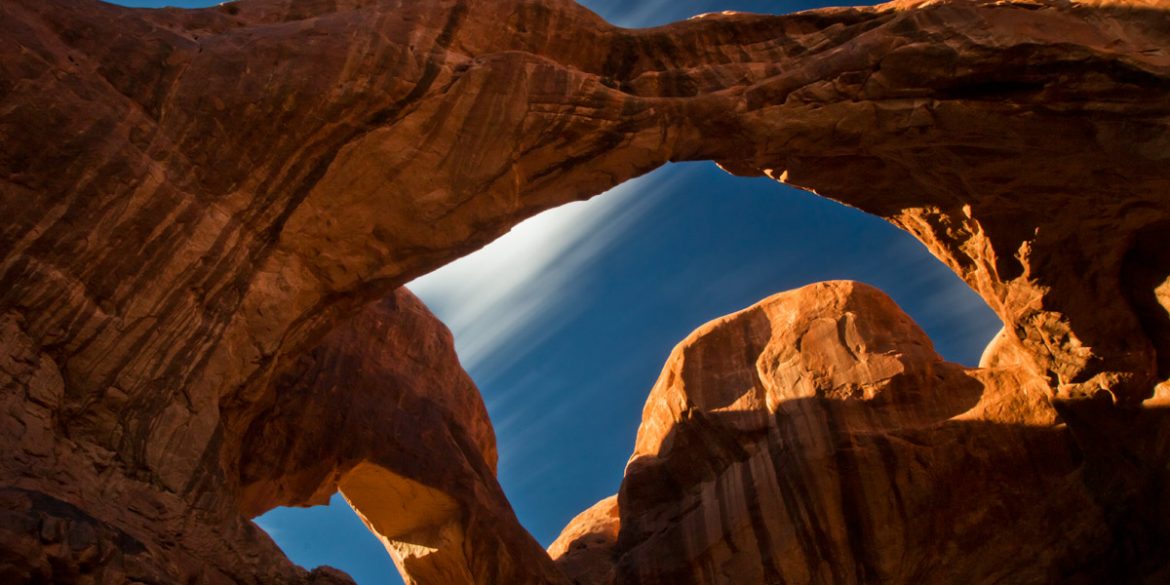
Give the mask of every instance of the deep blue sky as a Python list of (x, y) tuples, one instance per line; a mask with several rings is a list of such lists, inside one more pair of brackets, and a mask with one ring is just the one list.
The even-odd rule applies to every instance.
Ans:
[[(973, 366), (1000, 324), (984, 303), (915, 239), (874, 217), (768, 180), (733, 178), (707, 162), (672, 165), (590, 201), (561, 207), (526, 222), (487, 248), (410, 285), (453, 330), (462, 361), (480, 387), (496, 430), (500, 454), (499, 478), (525, 528), (547, 546), (574, 515), (617, 490), (632, 447), (644, 400), (672, 347), (701, 323), (747, 306), (771, 294), (822, 280), (853, 279), (873, 284), (890, 294), (929, 334), (944, 357)], [(329, 507), (275, 510), (257, 520), (295, 561), (307, 567), (328, 563), (349, 572), (362, 585), (402, 584), (384, 550), (337, 495)], [(651, 26), (721, 9), (779, 13), (829, 4), (824, 2), (593, 0), (584, 4), (622, 26)], [(124, 0), (129, 5), (210, 5), (216, 2), (193, 0)]]

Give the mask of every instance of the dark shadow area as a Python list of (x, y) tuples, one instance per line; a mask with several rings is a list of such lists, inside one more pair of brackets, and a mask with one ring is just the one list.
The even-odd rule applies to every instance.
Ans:
[(1121, 287), (1155, 350), (1158, 377), (1163, 380), (1170, 379), (1170, 239), (1170, 221), (1161, 221), (1145, 227), (1135, 234), (1129, 251), (1124, 258), (1121, 268)]
[(1103, 400), (1080, 400), (1076, 401), (1055, 401), (1054, 405), (1082, 453), (1084, 483), (1102, 511), (1110, 533), (1106, 549), (1096, 557), (1086, 557), (1084, 572), (1095, 576), (1095, 583), (1140, 583), (1154, 585), (1170, 582), (1170, 465), (1170, 404), (1163, 403), (1138, 409), (1117, 408)]

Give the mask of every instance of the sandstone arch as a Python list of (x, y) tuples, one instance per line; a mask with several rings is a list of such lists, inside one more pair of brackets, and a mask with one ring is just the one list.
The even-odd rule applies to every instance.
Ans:
[[(617, 30), (568, 0), (394, 2), (390, 0), (248, 0), (207, 10), (129, 10), (86, 0), (5, 0), (0, 11), (0, 204), (10, 218), (0, 229), (3, 435), (0, 450), (12, 520), (4, 536), (18, 578), (58, 565), (77, 572), (178, 570), (170, 577), (286, 581), (332, 577), (297, 573), (240, 517), (231, 479), (243, 437), (235, 417), (273, 403), (276, 378), (341, 323), (410, 279), (486, 243), (518, 221), (551, 206), (589, 196), (671, 160), (713, 159), (733, 173), (773, 176), (885, 217), (918, 237), (987, 300), (1007, 325), (993, 361), (1012, 363), (1042, 377), (1054, 398), (1104, 397), (1132, 409), (1151, 396), (1159, 379), (1157, 344), (1126, 296), (1121, 266), (1130, 240), (1168, 217), (1170, 26), (1160, 2), (898, 2), (871, 9), (831, 9), (779, 17), (719, 15), (644, 31)], [(126, 535), (121, 567), (42, 541), (32, 528), (51, 517)], [(167, 526), (178, 516), (187, 520), (181, 546), (155, 547), (176, 540)]]

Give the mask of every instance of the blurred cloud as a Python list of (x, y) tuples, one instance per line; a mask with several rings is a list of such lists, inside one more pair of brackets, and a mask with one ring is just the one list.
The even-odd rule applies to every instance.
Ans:
[(827, 279), (864, 280), (887, 292), (927, 331), (944, 357), (973, 365), (998, 324), (982, 300), (908, 234), (869, 214), (763, 178), (749, 179), (729, 176), (708, 163), (673, 164), (593, 199), (553, 209), (523, 223), (482, 250), (424, 276), (409, 285), (452, 330), (462, 362), (481, 389), (495, 428), (500, 455), (499, 477), (522, 521), (545, 544), (580, 510), (616, 490), (640, 417), (641, 406), (671, 347), (701, 323), (750, 305), (771, 294)]
[(274, 522), (271, 517), (261, 516), (254, 520), (255, 524), (265, 531), (273, 540), (281, 540), (285, 535), (285, 531)]
[(585, 5), (613, 24), (629, 28), (636, 28), (657, 26), (703, 14), (726, 11), (772, 14), (779, 14), (827, 6), (836, 6), (866, 4), (871, 2), (848, 2), (829, 0), (688, 0), (684, 1), (672, 0), (580, 0), (581, 4)]
[[(674, 165), (622, 185), (592, 201), (565, 205), (526, 221), (485, 248), (412, 282), (409, 286), (453, 331), (459, 356), (483, 392), (499, 441), (501, 480), (525, 526), (546, 545), (578, 511), (616, 490), (640, 419), (641, 406), (670, 348), (693, 328), (710, 319), (744, 307), (772, 293), (825, 279), (854, 277), (885, 289), (928, 331), (944, 357), (972, 364), (1000, 325), (983, 302), (908, 235), (858, 211), (760, 179), (731, 178), (709, 164)], [(278, 508), (255, 520), (297, 562), (308, 567), (326, 564), (343, 568), (363, 585), (402, 584), (383, 547), (336, 493), (329, 505), (305, 509)], [(774, 14), (843, 3), (831, 0), (579, 0), (619, 27), (647, 27), (723, 10)], [(220, 0), (116, 0), (120, 4), (142, 6), (211, 6)]]
[(597, 257), (653, 207), (656, 194), (667, 190), (680, 174), (658, 173), (632, 180), (600, 196), (601, 201), (570, 203), (527, 220), (484, 248), (407, 284), (452, 331), (462, 364), (479, 379), (490, 378), (493, 372), (504, 370), (524, 356), (518, 342), (530, 348), (557, 331), (559, 325), (582, 310), (583, 304), (572, 302), (580, 294), (577, 285)]

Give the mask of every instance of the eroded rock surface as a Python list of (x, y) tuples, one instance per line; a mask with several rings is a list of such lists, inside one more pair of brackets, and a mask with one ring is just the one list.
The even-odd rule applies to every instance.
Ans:
[[(0, 10), (0, 336), (0, 460), (10, 522), (4, 523), (6, 566), (26, 577), (51, 565), (90, 575), (131, 566), (144, 582), (206, 574), (210, 580), (304, 580), (243, 517), (303, 497), (316, 502), (335, 482), (304, 466), (307, 452), (250, 453), (246, 441), (266, 451), (275, 441), (247, 434), (257, 427), (284, 437), (274, 416), (307, 416), (279, 400), (282, 380), (325, 335), (408, 280), (487, 243), (522, 219), (557, 204), (588, 197), (670, 161), (712, 159), (734, 173), (770, 175), (875, 213), (916, 234), (992, 305), (1007, 327), (990, 360), (1026, 370), (1054, 397), (1102, 397), (1133, 408), (1167, 377), (1166, 231), (1170, 188), (1170, 20), (1160, 2), (899, 2), (872, 9), (831, 9), (778, 17), (723, 14), (643, 31), (616, 29), (569, 0), (243, 0), (204, 10), (132, 10), (88, 0), (1, 0)], [(497, 496), (423, 483), (383, 461), (365, 473), (449, 509)], [(60, 530), (102, 533), (101, 542), (143, 542), (93, 556), (86, 547), (60, 546), (51, 518), (82, 518)], [(493, 552), (507, 571), (546, 581), (547, 560), (528, 563), (524, 546)], [(487, 481), (473, 448), (452, 456), (450, 475)], [(427, 542), (455, 542), (478, 529), (467, 518)], [(444, 423), (477, 431), (457, 408)], [(382, 398), (365, 389), (352, 404), (378, 406)], [(1114, 433), (1106, 423), (1091, 422), (1084, 433)], [(256, 472), (253, 483), (236, 485), (239, 470)], [(398, 536), (418, 526), (386, 527)]]
[(400, 288), (395, 294), (369, 306), (276, 376), (271, 403), (242, 412), (225, 407), (228, 430), (244, 437), (237, 456), (240, 508), (250, 518), (275, 506), (323, 503), (338, 489), (383, 543), (409, 583), (463, 584), (486, 583), (555, 583), (560, 577), (537, 542), (521, 528), (494, 476), (497, 458), (494, 434), (477, 388), (459, 365), (449, 331), (410, 293)]
[(613, 578), (613, 564), (614, 549), (620, 529), (620, 517), (616, 495), (602, 500), (573, 519), (548, 549), (550, 556), (557, 560), (557, 564), (574, 584), (611, 583)]
[(940, 360), (925, 334), (880, 291), (857, 283), (832, 281), (773, 296), (752, 307), (702, 326), (674, 349), (649, 397), (621, 492), (573, 521), (549, 551), (578, 584), (1094, 583), (1156, 583), (1166, 575), (1167, 522), (1157, 489), (1168, 446), (1161, 412), (1134, 413), (1128, 433), (1113, 429), (1107, 447), (1081, 436), (1064, 421), (1099, 415), (1089, 409), (1064, 414), (1052, 405), (1044, 379), (1019, 366), (969, 369)]
[[(224, 432), (236, 437), (220, 454), (222, 463), (181, 494), (172, 494), (111, 473), (92, 474), (89, 453), (45, 453), (42, 445), (53, 426), (27, 414), (24, 427), (5, 427), (22, 433), (28, 454), (4, 462), (9, 470), (51, 455), (74, 466), (65, 486), (46, 486), (43, 478), (24, 470), (5, 477), (9, 484), (0, 491), (0, 573), (4, 582), (285, 583), (351, 583), (347, 576), (327, 567), (308, 573), (289, 563), (266, 535), (247, 520), (274, 507), (322, 504), (340, 488), (412, 583), (556, 583), (561, 577), (539, 545), (520, 527), (495, 478), (496, 452), (494, 435), (478, 391), (457, 360), (449, 331), (406, 289), (400, 289), (342, 323), (313, 348), (278, 372), (264, 400), (223, 403)], [(60, 391), (60, 379), (49, 370), (38, 392)], [(29, 414), (36, 415), (44, 405), (33, 403)]]

